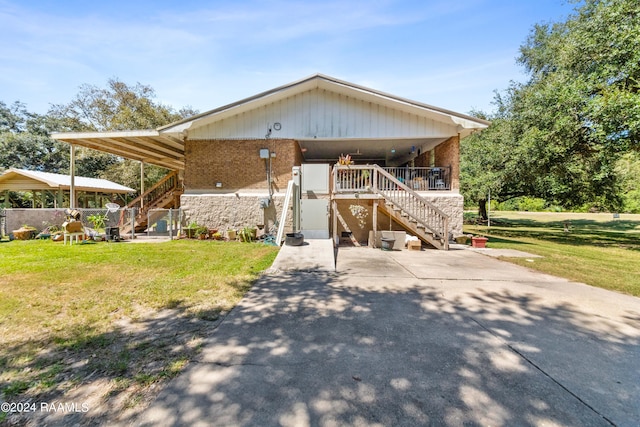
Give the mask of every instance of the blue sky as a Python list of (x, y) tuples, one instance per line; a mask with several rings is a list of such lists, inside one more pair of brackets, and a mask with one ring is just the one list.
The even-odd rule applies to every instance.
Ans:
[(464, 113), (473, 109), (492, 110), (493, 90), (504, 90), (511, 80), (521, 81), (525, 78), (516, 62), (518, 50), (535, 23), (564, 21), (576, 6), (564, 0), (351, 0), (303, 1), (281, 0), (218, 1), (188, 0), (174, 1), (0, 0), (0, 100), (8, 104), (17, 100), (26, 103), (29, 111), (45, 114), (50, 104), (68, 103), (85, 83), (104, 87), (109, 78), (116, 77), (129, 84), (142, 83), (155, 88), (158, 101), (176, 108), (187, 106), (206, 111), (317, 73), (321, 73), (414, 100)]

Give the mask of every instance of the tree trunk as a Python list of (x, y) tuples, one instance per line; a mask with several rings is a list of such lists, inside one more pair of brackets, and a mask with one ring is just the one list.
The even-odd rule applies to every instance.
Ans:
[(486, 205), (487, 201), (486, 199), (480, 199), (479, 202), (479, 209), (478, 214), (481, 218), (483, 221), (487, 221), (488, 217)]

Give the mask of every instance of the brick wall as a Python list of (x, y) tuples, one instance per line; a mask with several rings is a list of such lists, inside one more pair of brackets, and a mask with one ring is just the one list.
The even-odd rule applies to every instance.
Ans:
[(430, 167), (431, 165), (430, 163), (431, 151), (426, 151), (417, 156), (414, 160), (414, 163), (415, 167)]
[(459, 190), (460, 186), (459, 184), (460, 162), (460, 148), (459, 135), (448, 139), (434, 148), (435, 156), (435, 166), (451, 167), (451, 190)]
[[(301, 165), (303, 157), (297, 141), (293, 140), (186, 140), (185, 145), (185, 169), (184, 180), (185, 190), (220, 190), (224, 191), (246, 189), (267, 189), (265, 159), (260, 159), (259, 152), (260, 148), (267, 148), (272, 152), (276, 152), (276, 157), (271, 159), (274, 191), (285, 191), (287, 183), (291, 176), (291, 167)], [(216, 189), (216, 182), (222, 182), (222, 189)]]

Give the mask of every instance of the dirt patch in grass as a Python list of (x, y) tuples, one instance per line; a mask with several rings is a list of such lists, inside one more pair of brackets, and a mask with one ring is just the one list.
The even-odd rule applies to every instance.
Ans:
[(19, 410), (12, 413), (0, 412), (0, 426), (80, 425), (129, 424), (157, 393), (164, 382), (178, 374), (197, 354), (204, 339), (239, 301), (262, 271), (270, 266), (278, 249), (256, 244), (180, 241), (157, 244), (104, 244), (63, 246), (52, 242), (26, 241), (0, 245), (0, 402), (2, 409)]
[[(205, 319), (197, 317), (178, 308), (156, 311), (146, 310), (140, 307), (135, 318), (123, 317), (114, 322), (115, 328), (109, 332), (97, 333), (80, 331), (71, 338), (54, 338), (48, 343), (27, 342), (4, 353), (22, 355), (19, 360), (5, 360), (3, 368), (3, 383), (10, 383), (4, 390), (3, 402), (18, 403), (32, 402), (36, 404), (35, 411), (6, 414), (0, 425), (14, 426), (73, 425), (129, 424), (160, 390), (162, 384), (179, 373), (198, 352), (205, 336), (213, 331), (224, 317), (226, 313), (211, 314)], [(67, 406), (65, 410), (51, 410), (52, 406), (57, 409), (60, 403)], [(7, 375), (14, 374), (19, 380), (11, 382)]]

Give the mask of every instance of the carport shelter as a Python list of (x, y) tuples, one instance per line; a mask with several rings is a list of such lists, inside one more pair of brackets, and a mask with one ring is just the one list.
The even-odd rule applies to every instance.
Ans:
[[(46, 172), (17, 169), (12, 168), (0, 175), (0, 195), (4, 196), (5, 206), (10, 204), (9, 192), (29, 192), (33, 193), (32, 204), (33, 208), (39, 207), (44, 208), (51, 207), (58, 208), (69, 206), (71, 183), (71, 176)], [(96, 207), (102, 207), (116, 196), (124, 199), (124, 195), (135, 192), (137, 190), (103, 179), (74, 176), (75, 189), (79, 207), (83, 208)]]

